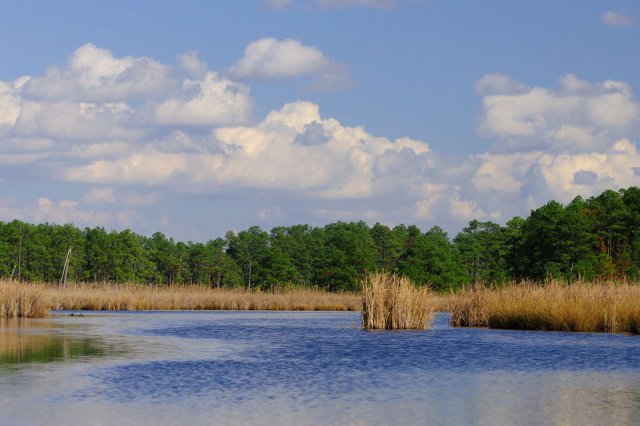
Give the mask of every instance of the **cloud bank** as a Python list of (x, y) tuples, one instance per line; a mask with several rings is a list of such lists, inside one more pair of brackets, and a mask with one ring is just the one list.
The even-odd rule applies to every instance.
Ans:
[(552, 198), (565, 202), (577, 195), (592, 195), (609, 188), (617, 188), (640, 184), (636, 171), (640, 163), (640, 156), (633, 141), (640, 133), (640, 105), (627, 83), (609, 80), (593, 84), (569, 74), (561, 78), (556, 88), (528, 87), (503, 75), (487, 75), (476, 84), (476, 89), (482, 97), (478, 131), (481, 135), (496, 139), (491, 151), (471, 159), (476, 167), (471, 179), (474, 188), (494, 206), (523, 204), (530, 208)]
[[(0, 81), (0, 178), (5, 189), (0, 192), (0, 220), (20, 219), (135, 228), (151, 222), (145, 209), (163, 205), (182, 195), (209, 200), (232, 196), (253, 206), (255, 221), (286, 223), (322, 222), (363, 219), (388, 223), (416, 223), (426, 227), (439, 224), (455, 232), (472, 219), (503, 221), (554, 198), (565, 202), (579, 194), (590, 196), (604, 189), (640, 185), (640, 156), (636, 144), (640, 131), (640, 105), (628, 83), (617, 81), (588, 82), (572, 74), (561, 77), (555, 87), (531, 87), (508, 75), (486, 74), (474, 86), (479, 99), (477, 134), (495, 141), (487, 153), (446, 161), (425, 142), (407, 137), (391, 138), (370, 133), (362, 126), (346, 126), (337, 118), (323, 116), (319, 104), (298, 100), (279, 105), (259, 119), (252, 118), (253, 101), (248, 84), (252, 79), (291, 78), (312, 74), (333, 63), (319, 49), (291, 40), (260, 39), (248, 46), (242, 59), (231, 66), (229, 75), (209, 69), (194, 51), (179, 56), (176, 64), (164, 64), (147, 57), (116, 57), (108, 50), (88, 44), (77, 49), (64, 67), (51, 67), (42, 76), (24, 76), (11, 81)], [(29, 188), (21, 198), (16, 197), (17, 188)]]

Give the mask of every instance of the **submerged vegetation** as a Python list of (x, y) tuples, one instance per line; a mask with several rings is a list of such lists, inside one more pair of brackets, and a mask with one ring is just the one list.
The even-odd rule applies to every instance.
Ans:
[(602, 282), (579, 282), (566, 283), (553, 280), (542, 283), (526, 282), (514, 283), (498, 289), (479, 288), (461, 291), (450, 301), (451, 323), (455, 326), (484, 327), (503, 329), (620, 333), (640, 334), (640, 283)]
[(417, 288), (405, 277), (384, 273), (375, 273), (368, 276), (362, 283), (362, 305), (361, 309), (362, 327), (366, 329), (427, 329), (436, 304), (436, 299), (427, 288)]

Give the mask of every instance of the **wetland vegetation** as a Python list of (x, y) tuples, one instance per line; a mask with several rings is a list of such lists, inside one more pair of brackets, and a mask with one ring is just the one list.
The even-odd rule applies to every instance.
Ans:
[(506, 329), (621, 333), (640, 334), (640, 283), (606, 281), (598, 282), (575, 282), (567, 283), (551, 280), (543, 283), (528, 282), (514, 283), (501, 288), (494, 289), (480, 288), (464, 290), (452, 298), (449, 306), (452, 325), (457, 326), (484, 327)]
[(361, 312), (362, 328), (367, 329), (427, 329), (433, 313), (437, 305), (437, 299), (427, 287), (417, 287), (410, 282), (408, 278), (385, 273), (372, 273), (364, 281), (362, 285), (362, 301)]
[(20, 283), (6, 280), (0, 282), (0, 318), (39, 318), (47, 316), (52, 306), (50, 299), (43, 290), (42, 286), (31, 283)]
[[(359, 310), (364, 296), (363, 327), (372, 328), (422, 328), (412, 322), (426, 323), (433, 308), (451, 310), (453, 325), (507, 328), (638, 333), (640, 261), (640, 188), (632, 187), (615, 192), (610, 190), (585, 200), (579, 196), (565, 206), (554, 200), (535, 210), (525, 219), (516, 217), (502, 225), (474, 220), (452, 239), (438, 226), (423, 232), (415, 226), (336, 222), (322, 227), (303, 225), (273, 228), (270, 232), (254, 227), (203, 243), (177, 242), (159, 233), (147, 238), (128, 230), (118, 232), (97, 228), (80, 230), (72, 225), (30, 224), (14, 221), (0, 225), (0, 317), (37, 317), (47, 315), (49, 309), (130, 310)], [(403, 292), (377, 291), (372, 277), (386, 277), (397, 284), (402, 282)], [(405, 302), (406, 316), (402, 320), (393, 309)], [(385, 270), (389, 275), (375, 274)], [(421, 301), (412, 305), (409, 300)]]
[(524, 280), (542, 281), (550, 277), (565, 280), (640, 279), (640, 188), (631, 187), (617, 191), (607, 191), (588, 199), (577, 197), (567, 205), (552, 201), (534, 211), (526, 218), (515, 217), (502, 225), (474, 220), (451, 240), (443, 229), (436, 226), (424, 232), (416, 226), (398, 225), (392, 228), (379, 223), (370, 226), (364, 222), (338, 222), (319, 227), (300, 225), (277, 227), (268, 232), (256, 226), (238, 232), (228, 231), (224, 237), (213, 238), (206, 242), (178, 242), (160, 233), (147, 237), (129, 231), (108, 231), (101, 227), (80, 229), (71, 225), (31, 224), (15, 221), (0, 224), (0, 278), (31, 282), (54, 282), (129, 283), (157, 285), (180, 285), (189, 284), (220, 288), (241, 288), (273, 291), (280, 287), (318, 288), (328, 291), (360, 291), (360, 284), (370, 272), (385, 271), (408, 277), (413, 282), (440, 292), (456, 291), (471, 283), (499, 284)]
[(138, 310), (266, 310), (353, 311), (359, 309), (360, 296), (354, 293), (332, 293), (315, 289), (293, 289), (277, 292), (250, 291), (242, 288), (232, 289), (221, 289), (190, 285), (186, 286), (156, 286), (133, 284), (120, 284), (70, 283), (65, 285), (51, 284), (20, 283), (6, 280), (0, 282), (0, 318), (41, 317), (47, 316), (50, 310), (111, 310), (115, 311)]

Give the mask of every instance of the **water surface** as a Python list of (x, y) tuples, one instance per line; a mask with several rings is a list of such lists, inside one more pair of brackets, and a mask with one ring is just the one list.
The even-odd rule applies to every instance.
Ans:
[(86, 312), (82, 317), (59, 313), (48, 319), (0, 323), (0, 424), (337, 424), (640, 424), (640, 339), (636, 336), (583, 333), (537, 332), (450, 328), (444, 315), (437, 316), (430, 331), (369, 332), (359, 329), (358, 313), (260, 312), (160, 312), (107, 314)]

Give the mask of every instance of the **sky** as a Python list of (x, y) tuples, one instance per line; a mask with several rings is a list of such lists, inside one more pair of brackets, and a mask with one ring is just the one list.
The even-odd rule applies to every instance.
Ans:
[(93, 1), (56, 1), (6, 2), (0, 14), (0, 221), (22, 220), (121, 230), (129, 228), (146, 236), (158, 231), (181, 241), (203, 241), (258, 224), (262, 229), (303, 223), (319, 226), (332, 222), (358, 220), (389, 225), (415, 224), (424, 230), (438, 224), (453, 236), (473, 219), (502, 223), (554, 199), (566, 203), (578, 195), (586, 197), (640, 183), (640, 3), (636, 0), (541, 0), (529, 3), (509, 0), (399, 0)]

